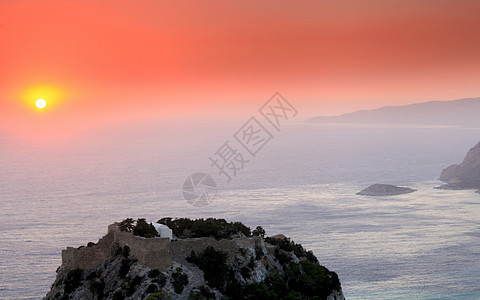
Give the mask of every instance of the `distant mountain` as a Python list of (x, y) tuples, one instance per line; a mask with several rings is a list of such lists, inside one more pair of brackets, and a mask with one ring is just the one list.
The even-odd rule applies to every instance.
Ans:
[(371, 110), (362, 110), (337, 116), (333, 116), (329, 117), (321, 116), (310, 118), (305, 122), (312, 123), (345, 123), (368, 124), (398, 124), (421, 125), (448, 126), (480, 127), (480, 98), (466, 98), (462, 99), (449, 101), (433, 101), (400, 106), (387, 106)]

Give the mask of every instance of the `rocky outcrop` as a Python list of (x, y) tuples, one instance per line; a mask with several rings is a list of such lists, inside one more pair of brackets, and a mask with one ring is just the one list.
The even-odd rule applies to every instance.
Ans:
[(466, 156), (461, 164), (452, 165), (444, 169), (441, 174), (439, 179), (447, 183), (447, 184), (441, 186), (438, 188), (447, 189), (480, 189), (480, 142), (469, 150)]
[[(305, 290), (312, 288), (309, 294), (303, 295), (305, 299), (311, 298), (312, 292), (320, 299), (335, 300), (345, 300), (337, 275), (319, 264), (315, 256), (300, 245), (292, 242), (287, 238), (264, 238), (260, 236), (240, 237), (217, 240), (211, 237), (178, 239), (141, 238), (126, 232), (119, 232), (114, 225), (110, 225), (108, 234), (96, 244), (90, 243), (87, 247), (69, 248), (63, 252), (62, 264), (57, 271), (57, 277), (45, 299), (211, 299), (222, 299), (236, 295), (252, 295), (262, 289), (267, 289), (267, 293), (284, 293), (289, 290), (288, 281), (299, 280), (298, 284), (309, 283)], [(225, 276), (212, 279), (211, 265), (223, 264), (215, 260), (219, 252), (226, 257), (223, 259)], [(283, 290), (277, 291), (267, 282), (274, 275), (278, 286), (278, 273), (285, 278), (289, 278)], [(199, 259), (208, 262), (206, 270)], [(221, 284), (217, 283), (219, 278), (225, 281)], [(208, 248), (211, 256), (205, 257)], [(312, 277), (296, 278), (307, 275)], [(263, 295), (254, 294), (257, 298)], [(103, 257), (105, 261), (99, 262)]]
[(415, 192), (416, 190), (410, 188), (404, 187), (400, 187), (392, 185), (386, 184), (375, 184), (368, 187), (357, 193), (356, 192), (357, 195), (378, 196), (386, 196), (397, 195)]

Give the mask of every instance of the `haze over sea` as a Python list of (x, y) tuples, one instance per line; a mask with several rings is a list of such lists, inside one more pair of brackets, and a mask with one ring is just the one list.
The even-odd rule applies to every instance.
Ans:
[[(437, 180), (443, 167), (461, 161), (468, 150), (480, 140), (480, 128), (460, 128), (299, 124), (284, 125), (271, 141), (228, 183), (210, 166), (209, 157), (240, 128), (241, 124), (211, 125), (162, 123), (131, 126), (82, 135), (48, 144), (14, 140), (4, 135), (0, 139), (0, 299), (38, 299), (46, 294), (55, 278), (55, 271), (61, 263), (61, 250), (69, 246), (79, 246), (98, 239), (106, 233), (107, 225), (128, 217), (144, 217), (155, 221), (162, 217), (215, 217), (241, 221), (251, 227), (263, 226), (269, 235), (284, 233), (314, 252), (321, 264), (338, 273), (346, 299), (480, 299), (480, 195), (470, 191), (448, 191), (432, 189), (440, 184)], [(204, 207), (193, 207), (183, 200), (182, 187), (185, 178), (193, 172), (206, 172), (214, 176), (220, 189), (212, 203)], [(418, 192), (398, 196), (374, 198), (354, 195), (358, 191), (373, 183), (386, 183), (416, 188)]]

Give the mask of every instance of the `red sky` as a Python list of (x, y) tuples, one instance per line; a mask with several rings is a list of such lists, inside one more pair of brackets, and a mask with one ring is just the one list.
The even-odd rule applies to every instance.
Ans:
[[(0, 131), (22, 134), (41, 130), (58, 132), (137, 119), (199, 116), (213, 118), (236, 116), (246, 119), (275, 92), (279, 91), (297, 107), (301, 119), (316, 115), (332, 115), (359, 109), (418, 102), (480, 96), (480, 1), (404, 1), (248, 1), (72, 0), (0, 0)], [(34, 103), (45, 88), (35, 89), (39, 85), (48, 87), (47, 91), (56, 91), (44, 112), (34, 110)]]

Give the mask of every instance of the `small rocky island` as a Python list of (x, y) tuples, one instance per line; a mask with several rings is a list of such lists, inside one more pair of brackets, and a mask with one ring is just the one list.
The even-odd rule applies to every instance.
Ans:
[(155, 223), (149, 223), (144, 219), (127, 219), (109, 226), (108, 233), (97, 242), (76, 248), (69, 247), (62, 251), (62, 264), (57, 270), (57, 277), (45, 299), (145, 299), (149, 300), (170, 299), (312, 299), (345, 300), (337, 274), (320, 265), (314, 254), (282, 235), (265, 237), (265, 230), (259, 226), (254, 231), (240, 222), (228, 222), (223, 219), (182, 219), (163, 218)]
[(399, 187), (394, 185), (384, 184), (374, 184), (356, 193), (357, 195), (376, 196), (388, 196), (404, 194), (415, 192), (416, 190), (410, 188), (404, 187)]
[(439, 187), (439, 188), (444, 189), (475, 189), (480, 190), (480, 142), (469, 150), (461, 164), (455, 164), (448, 167), (443, 170), (441, 174), (439, 179), (444, 182), (446, 182), (446, 184)]

